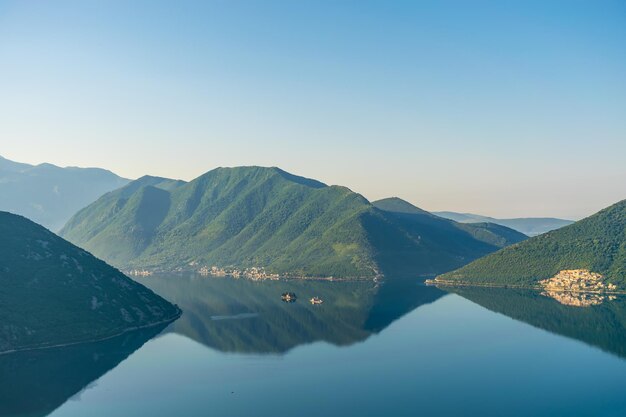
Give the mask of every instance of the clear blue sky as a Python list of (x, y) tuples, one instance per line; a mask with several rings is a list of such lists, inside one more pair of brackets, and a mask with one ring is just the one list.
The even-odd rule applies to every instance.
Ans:
[(429, 210), (467, 211), (496, 216), (555, 216), (579, 218), (626, 197), (626, 1), (287, 1), (283, 2), (257, 1), (0, 1), (0, 155), (22, 162), (104, 167), (131, 178), (147, 174), (189, 179), (217, 166), (276, 165), (294, 173), (349, 187), (371, 199), (397, 195)]

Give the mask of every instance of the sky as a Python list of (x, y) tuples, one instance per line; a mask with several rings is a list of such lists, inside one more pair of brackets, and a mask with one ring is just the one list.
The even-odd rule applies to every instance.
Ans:
[(147, 174), (189, 180), (215, 167), (247, 165), (278, 166), (289, 172), (348, 187), (371, 200), (398, 195), (427, 210), (450, 210), (502, 217), (547, 216), (579, 219), (626, 197), (626, 1), (468, 1), (176, 1), (0, 1), (0, 156), (21, 162), (103, 167), (131, 179)]

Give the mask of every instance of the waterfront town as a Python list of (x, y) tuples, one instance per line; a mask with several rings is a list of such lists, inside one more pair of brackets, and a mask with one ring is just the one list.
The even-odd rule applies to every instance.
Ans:
[(153, 275), (153, 272), (148, 270), (141, 270), (136, 269), (128, 271), (128, 275), (133, 276), (149, 276)]
[(210, 276), (223, 277), (227, 276), (235, 278), (245, 278), (253, 280), (278, 280), (281, 276), (278, 274), (267, 273), (263, 267), (254, 267), (242, 269), (234, 268), (226, 268), (214, 266), (210, 267), (204, 266), (198, 270), (199, 275)]
[(613, 284), (605, 282), (605, 278), (601, 274), (595, 273), (585, 269), (576, 269), (574, 270), (562, 270), (552, 278), (539, 281), (544, 290), (541, 295), (552, 298), (564, 305), (579, 307), (588, 307), (601, 304), (607, 300), (613, 300), (617, 297), (613, 295), (604, 295), (603, 293), (617, 291), (617, 286)]
[(575, 269), (571, 270), (562, 270), (551, 278), (539, 281), (540, 286), (547, 291), (560, 292), (558, 291), (575, 292), (614, 292), (618, 289), (616, 285), (606, 282), (605, 277), (600, 274), (584, 269)]

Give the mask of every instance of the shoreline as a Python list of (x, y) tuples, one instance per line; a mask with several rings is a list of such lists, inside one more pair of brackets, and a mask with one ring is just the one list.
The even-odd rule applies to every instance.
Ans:
[(132, 332), (157, 326), (164, 324), (170, 324), (180, 318), (183, 312), (177, 306), (178, 314), (173, 317), (168, 318), (158, 322), (126, 329), (118, 333), (100, 338), (66, 343), (57, 344), (55, 345), (26, 347), (2, 351), (0, 351), (0, 355), (3, 355), (31, 351), (58, 348), (66, 347), (84, 344), (96, 343), (112, 339)]
[[(184, 275), (189, 274), (205, 278), (218, 278), (243, 279), (256, 282), (271, 281), (288, 281), (292, 280), (309, 281), (351, 282), (367, 282), (371, 281), (377, 283), (385, 282), (390, 277), (383, 274), (379, 274), (374, 276), (347, 277), (310, 276), (294, 274), (293, 275), (287, 274), (276, 277), (269, 277), (257, 278), (243, 275), (237, 276), (230, 274), (204, 274), (192, 269), (187, 269), (183, 270), (156, 270), (152, 271), (148, 274), (142, 275), (133, 275), (128, 273), (128, 271), (122, 271), (125, 275), (134, 280), (135, 278), (148, 279), (154, 275), (162, 276), (165, 275)], [(438, 274), (421, 274), (423, 275), (405, 276), (400, 277), (414, 279), (423, 283), (426, 280), (431, 277), (435, 277)]]
[[(333, 277), (313, 276), (291, 275), (287, 275), (276, 277), (257, 278), (246, 276), (237, 276), (229, 274), (203, 274), (195, 270), (182, 270), (177, 271), (155, 271), (148, 275), (131, 275), (124, 273), (132, 279), (137, 278), (148, 279), (152, 276), (175, 275), (183, 275), (188, 274), (204, 278), (218, 278), (239, 279), (243, 279), (256, 282), (271, 281), (282, 281), (297, 280), (304, 281), (308, 280), (313, 281), (353, 282), (366, 282), (370, 281), (377, 282), (384, 281), (385, 276), (381, 275), (369, 277)], [(423, 277), (415, 277), (418, 278), (425, 278)]]
[(625, 295), (626, 291), (622, 290), (606, 291), (579, 290), (563, 289), (555, 289), (551, 288), (549, 289), (539, 286), (508, 284), (484, 283), (473, 283), (431, 279), (433, 280), (426, 280), (425, 285), (433, 286), (452, 287), (471, 287), (494, 288), (501, 288), (522, 289), (540, 291), (549, 291), (561, 293), (593, 294), (610, 294)]

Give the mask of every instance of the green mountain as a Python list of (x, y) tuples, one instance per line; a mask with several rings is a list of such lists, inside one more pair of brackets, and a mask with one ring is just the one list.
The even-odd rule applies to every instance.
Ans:
[(566, 227), (537, 236), (489, 255), (455, 271), (439, 276), (437, 280), (447, 280), (479, 284), (486, 283), (504, 285), (534, 285), (540, 280), (551, 277), (561, 270), (570, 269), (585, 269), (605, 275), (608, 281), (617, 285), (622, 289), (626, 288), (626, 199), (591, 216)]
[(384, 211), (395, 213), (406, 214), (420, 214), (427, 215), (432, 214), (422, 209), (417, 207), (406, 201), (397, 197), (391, 197), (375, 201), (371, 204)]
[(534, 236), (572, 224), (574, 221), (555, 218), (517, 218), (501, 219), (468, 213), (460, 213), (445, 211), (433, 212), (435, 215), (463, 223), (471, 223), (488, 222), (498, 224), (516, 230), (529, 236)]
[(0, 211), (0, 306), (0, 352), (47, 347), (104, 339), (130, 330), (173, 320), (180, 314), (178, 309), (143, 286), (131, 280), (120, 272), (42, 227), (23, 217)]
[(326, 185), (317, 181), (292, 175), (277, 168), (241, 167), (215, 169), (186, 184), (147, 176), (106, 195), (76, 214), (61, 231), (62, 236), (118, 267), (126, 269), (139, 268), (158, 270), (197, 269), (201, 265), (227, 267), (264, 267), (269, 272), (302, 276), (373, 277), (391, 272), (415, 275), (447, 271), (525, 237), (509, 229), (487, 225), (462, 225), (425, 213), (407, 215), (379, 209), (358, 194), (344, 187)]
[(32, 165), (14, 162), (0, 157), (0, 210), (22, 215), (57, 232), (67, 221), (74, 214), (80, 209), (91, 203), (105, 193), (127, 184), (129, 180), (120, 177), (107, 170), (92, 168), (81, 168), (71, 167), (63, 168), (50, 164)]

